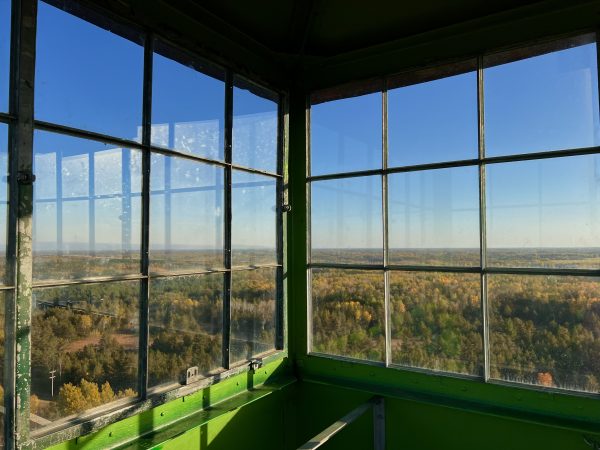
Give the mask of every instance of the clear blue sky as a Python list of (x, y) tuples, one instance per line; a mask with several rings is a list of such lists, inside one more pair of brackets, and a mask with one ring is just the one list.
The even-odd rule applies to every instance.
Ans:
[[(34, 244), (38, 250), (54, 252), (59, 248), (58, 237), (62, 229), (62, 252), (92, 249), (92, 237), (97, 250), (120, 250), (128, 245), (133, 249), (139, 248), (141, 161), (139, 153), (92, 141), (36, 131), (35, 139), (36, 203), (34, 230)], [(125, 139), (140, 140), (142, 116), (143, 52), (142, 46), (40, 2), (38, 18), (35, 113), (37, 119), (102, 133)], [(151, 249), (222, 249), (224, 228), (223, 195), (224, 171), (218, 167), (176, 158), (157, 155), (152, 157), (151, 198)], [(154, 54), (153, 77), (152, 141), (156, 145), (215, 159), (223, 159), (225, 85), (222, 81), (160, 55)], [(276, 172), (277, 104), (236, 86), (234, 93), (234, 163)], [(233, 248), (275, 248), (275, 183), (270, 178), (236, 173), (234, 177)], [(95, 201), (95, 219), (91, 220), (89, 198), (92, 190), (106, 197)], [(59, 188), (65, 200), (61, 219), (54, 201), (41, 202), (56, 197)], [(123, 223), (131, 218), (131, 242), (125, 243)], [(57, 154), (61, 155), (62, 170), (57, 180)], [(169, 206), (164, 189), (171, 189)]]
[[(487, 156), (496, 156), (599, 145), (598, 88), (595, 43), (485, 69), (484, 76), (485, 147)], [(487, 165), (487, 219), (488, 247), (520, 248), (527, 247), (600, 247), (600, 158), (595, 156)], [(476, 73), (472, 72), (425, 83), (391, 90), (388, 95), (389, 167), (478, 158)], [(478, 177), (476, 168), (455, 168), (393, 175), (389, 177), (389, 240), (391, 248), (479, 248)], [(375, 93), (313, 106), (311, 110), (311, 170), (313, 175), (382, 168), (382, 94)], [(357, 178), (340, 181), (313, 182), (312, 239), (313, 248), (380, 248), (382, 244), (381, 220), (373, 217), (381, 202), (381, 179), (377, 175), (369, 180)]]

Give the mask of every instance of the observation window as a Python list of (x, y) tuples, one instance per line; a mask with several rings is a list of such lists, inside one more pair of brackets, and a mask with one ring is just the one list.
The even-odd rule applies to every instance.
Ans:
[[(19, 433), (8, 437), (14, 447), (28, 446), (54, 432), (77, 426), (80, 434), (107, 420), (106, 413), (118, 409), (121, 418), (182, 394), (188, 368), (197, 367), (201, 382), (185, 389), (188, 393), (245, 369), (249, 360), (283, 350), (283, 223), (281, 207), (284, 162), (281, 94), (179, 48), (159, 36), (124, 25), (90, 7), (69, 2), (37, 1), (36, 41), (10, 42), (10, 2), (0, 0), (0, 57), (0, 175), (0, 248), (5, 256), (0, 262), (2, 352), (18, 350), (18, 364), (3, 366), (4, 380), (17, 380), (6, 399), (20, 397), (17, 409), (7, 403), (0, 413), (18, 424)], [(17, 111), (8, 114), (8, 78), (18, 75), (33, 81), (34, 96), (20, 96)], [(35, 180), (12, 195), (8, 181), (17, 178), (17, 170), (35, 173)], [(14, 303), (19, 312), (31, 310), (31, 323), (8, 316)], [(35, 55), (35, 67), (20, 67), (22, 52)], [(32, 235), (16, 240), (17, 230), (29, 230)], [(15, 73), (8, 73), (12, 50)], [(9, 163), (9, 153), (20, 165)], [(21, 281), (15, 286), (17, 271)]]
[[(351, 86), (352, 93), (344, 97), (342, 89), (313, 93), (310, 114), (310, 171), (308, 181), (311, 222), (309, 253), (309, 352), (401, 368), (427, 370), (483, 379), (599, 394), (597, 284), (600, 238), (597, 212), (600, 208), (598, 63), (595, 35), (585, 35), (479, 57), (470, 61), (391, 76), (379, 82), (380, 92), (365, 93), (362, 87)], [(338, 159), (338, 148), (352, 149), (356, 157)]]

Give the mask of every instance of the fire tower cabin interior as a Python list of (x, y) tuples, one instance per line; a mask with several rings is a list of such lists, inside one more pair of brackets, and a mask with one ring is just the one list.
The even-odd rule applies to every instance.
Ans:
[(600, 136), (599, 59), (600, 0), (373, 0), (0, 0), (0, 447), (8, 449), (345, 450), (600, 450)]

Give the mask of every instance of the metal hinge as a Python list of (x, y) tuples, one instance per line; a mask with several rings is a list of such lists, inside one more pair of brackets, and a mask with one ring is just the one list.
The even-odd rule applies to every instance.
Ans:
[(17, 175), (17, 183), (25, 185), (29, 185), (34, 184), (32, 183), (36, 181), (36, 176), (30, 171), (19, 171)]

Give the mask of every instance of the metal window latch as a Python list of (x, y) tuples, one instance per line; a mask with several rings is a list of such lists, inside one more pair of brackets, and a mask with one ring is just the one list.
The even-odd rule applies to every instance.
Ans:
[(287, 212), (285, 213), (291, 212), (291, 210), (292, 208), (290, 204), (283, 204), (281, 208), (282, 212)]
[(263, 362), (262, 359), (251, 359), (249, 363), (249, 368), (252, 373), (263, 366)]
[(17, 175), (17, 183), (25, 185), (29, 185), (34, 184), (32, 183), (36, 181), (36, 176), (30, 171), (19, 171)]

